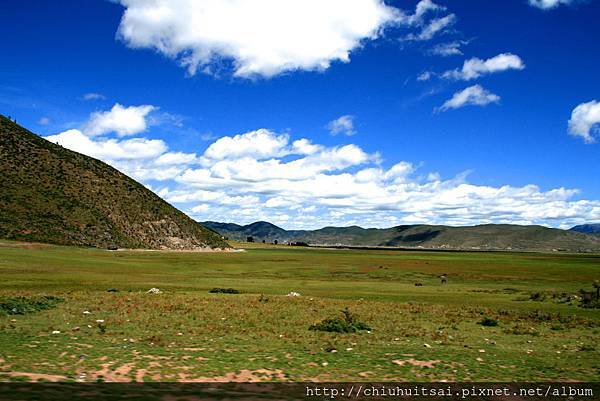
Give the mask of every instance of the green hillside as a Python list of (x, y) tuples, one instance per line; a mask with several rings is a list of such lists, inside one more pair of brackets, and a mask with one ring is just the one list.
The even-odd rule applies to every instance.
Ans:
[(83, 246), (161, 249), (194, 249), (208, 247), (227, 248), (227, 244), (215, 233), (199, 225), (140, 184), (103, 162), (69, 150), (45, 140), (0, 115), (0, 211), (0, 238)]

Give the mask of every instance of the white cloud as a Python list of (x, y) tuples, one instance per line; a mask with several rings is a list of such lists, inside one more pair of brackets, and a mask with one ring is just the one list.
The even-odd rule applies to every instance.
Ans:
[[(377, 157), (367, 154), (358, 146), (351, 144), (335, 148), (316, 145), (317, 151), (309, 156), (305, 154), (293, 160), (287, 160), (288, 153), (280, 150), (290, 148), (289, 142), (278, 144), (280, 155), (262, 159), (246, 156), (217, 160), (198, 169), (190, 168), (177, 177), (176, 184), (180, 189), (167, 195), (166, 200), (184, 206), (196, 201), (211, 204), (201, 215), (203, 219), (235, 221), (239, 223), (247, 223), (258, 220), (280, 221), (293, 228), (312, 228), (327, 225), (360, 224), (366, 226), (382, 226), (406, 223), (439, 223), (463, 225), (485, 223), (556, 224), (569, 224), (600, 217), (600, 201), (577, 200), (570, 200), (578, 194), (576, 190), (560, 188), (544, 192), (534, 185), (519, 187), (504, 186), (498, 187), (481, 186), (468, 183), (464, 174), (445, 181), (435, 172), (414, 176), (417, 168), (409, 162), (400, 162), (386, 169), (379, 167)], [(276, 139), (277, 134), (269, 133)]]
[(259, 159), (280, 156), (288, 152), (286, 149), (289, 139), (288, 135), (277, 135), (266, 129), (259, 129), (243, 134), (236, 135), (232, 137), (226, 136), (217, 140), (208, 147), (204, 155), (207, 158), (213, 160), (220, 160), (234, 158), (241, 158), (249, 156)]
[(125, 107), (117, 103), (112, 108), (110, 111), (96, 112), (92, 113), (89, 120), (82, 129), (85, 134), (91, 136), (98, 136), (113, 132), (120, 136), (135, 135), (146, 131), (147, 127), (146, 116), (157, 108), (150, 105), (135, 106)]
[(439, 33), (445, 32), (451, 26), (456, 22), (456, 17), (453, 13), (442, 17), (432, 18), (428, 20), (428, 15), (439, 13), (446, 10), (446, 7), (437, 4), (429, 0), (422, 0), (417, 3), (414, 15), (408, 15), (401, 13), (400, 23), (410, 27), (418, 28), (418, 32), (413, 32), (406, 35), (400, 39), (408, 41), (423, 41), (430, 40)]
[(321, 150), (323, 146), (313, 144), (310, 140), (305, 138), (294, 141), (292, 144), (292, 149), (291, 153), (295, 154), (299, 154), (310, 155), (315, 153)]
[(193, 153), (173, 152), (169, 152), (161, 155), (156, 159), (155, 163), (160, 166), (177, 165), (184, 165), (193, 164), (198, 161), (197, 155)]
[(446, 10), (446, 8), (437, 4), (430, 0), (422, 0), (417, 3), (415, 10), (415, 14), (408, 16), (404, 16), (404, 21), (409, 25), (419, 25), (423, 23), (424, 18), (428, 13), (438, 11), (442, 11)]
[(451, 41), (453, 42), (442, 43), (435, 45), (429, 52), (430, 54), (445, 57), (459, 55), (463, 55), (461, 48), (462, 45), (467, 43), (464, 41)]
[(456, 92), (451, 99), (447, 100), (442, 106), (437, 109), (439, 111), (446, 111), (450, 109), (457, 109), (466, 106), (471, 105), (484, 106), (491, 103), (497, 103), (501, 100), (499, 96), (485, 89), (479, 85), (473, 85), (461, 91)]
[(99, 139), (95, 140), (89, 137), (78, 130), (72, 129), (59, 134), (46, 137), (45, 139), (70, 149), (89, 156), (107, 161), (142, 159), (147, 159), (156, 158), (162, 155), (167, 150), (167, 146), (165, 142), (161, 140), (150, 140), (143, 138), (134, 138), (126, 140), (106, 139)]
[[(147, 185), (163, 181), (156, 190), (159, 195), (196, 218), (204, 220), (224, 220), (242, 223), (265, 220), (291, 228), (314, 228), (329, 225), (359, 225), (377, 227), (418, 223), (467, 225), (485, 223), (502, 223), (568, 225), (600, 219), (600, 200), (574, 200), (578, 190), (562, 188), (543, 191), (534, 185), (515, 187), (507, 185), (496, 187), (478, 185), (468, 182), (466, 173), (445, 180), (436, 172), (420, 173), (414, 164), (402, 161), (383, 169), (378, 154), (369, 154), (355, 144), (332, 147), (316, 144), (305, 138), (292, 141), (289, 136), (262, 129), (215, 140), (201, 156), (170, 150), (164, 141), (141, 138), (113, 139), (90, 137), (75, 129), (46, 138), (64, 146), (101, 159)], [(264, 145), (266, 149), (256, 149), (253, 139)], [(228, 152), (224, 144), (231, 145)]]
[(485, 60), (477, 58), (472, 58), (464, 62), (462, 69), (458, 70), (458, 69), (445, 72), (442, 76), (445, 78), (461, 80), (470, 80), (478, 78), (484, 75), (500, 72), (513, 69), (516, 70), (521, 70), (525, 68), (525, 65), (519, 56), (509, 53), (503, 53), (489, 59)]
[(435, 74), (430, 71), (424, 71), (417, 77), (417, 81), (426, 81), (430, 79)]
[(562, 4), (567, 5), (571, 4), (575, 2), (575, 0), (529, 0), (530, 5), (544, 10), (556, 8)]
[(51, 122), (51, 120), (47, 117), (43, 117), (38, 120), (38, 124), (41, 125), (45, 126), (50, 124)]
[(453, 13), (443, 17), (433, 19), (427, 24), (423, 27), (419, 33), (412, 33), (404, 37), (405, 40), (422, 41), (430, 40), (436, 35), (444, 31), (451, 26), (456, 22), (456, 17)]
[(350, 115), (344, 115), (328, 123), (327, 127), (331, 135), (343, 134), (348, 136), (352, 136), (356, 133), (354, 129), (354, 116)]
[(189, 154), (181, 152), (170, 152), (168, 146), (162, 139), (131, 138), (126, 140), (95, 137), (90, 137), (75, 128), (58, 134), (45, 137), (45, 139), (69, 149), (101, 160), (109, 164), (132, 177), (143, 182), (151, 180), (164, 181), (174, 179), (192, 165), (197, 164), (198, 160), (196, 154)]
[(207, 204), (201, 204), (196, 206), (191, 209), (191, 212), (195, 214), (201, 214), (207, 212), (210, 208), (211, 207)]
[(287, 71), (302, 70), (325, 70), (335, 61), (348, 62), (352, 51), (360, 47), (365, 41), (376, 39), (388, 25), (401, 23), (404, 16), (398, 9), (388, 6), (381, 0), (327, 0), (260, 0), (119, 0), (125, 9), (117, 35), (131, 48), (150, 48), (168, 57), (175, 59), (193, 75), (200, 69), (210, 72), (224, 60), (232, 61), (235, 76), (243, 77), (271, 77)]
[(599, 132), (598, 125), (600, 122), (600, 102), (594, 100), (589, 102), (578, 105), (572, 112), (571, 118), (568, 123), (570, 135), (582, 137), (586, 143), (592, 143), (596, 141), (592, 134)]
[(84, 94), (83, 99), (88, 101), (95, 100), (105, 100), (106, 98), (107, 97), (99, 93), (95, 93), (91, 92), (93, 93), (88, 93)]

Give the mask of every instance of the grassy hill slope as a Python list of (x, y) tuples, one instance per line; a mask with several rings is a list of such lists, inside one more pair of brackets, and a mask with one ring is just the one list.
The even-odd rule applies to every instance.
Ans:
[(229, 247), (215, 233), (199, 225), (140, 184), (105, 163), (54, 144), (26, 130), (0, 115), (0, 212), (0, 238), (84, 246), (160, 249), (194, 249), (204, 247)]

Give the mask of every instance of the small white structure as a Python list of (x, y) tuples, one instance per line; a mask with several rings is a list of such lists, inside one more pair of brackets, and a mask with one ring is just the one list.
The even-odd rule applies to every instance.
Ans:
[(151, 289), (147, 291), (147, 293), (152, 294), (159, 294), (163, 292), (160, 289), (156, 288), (151, 288)]
[(287, 296), (290, 297), (300, 297), (301, 295), (300, 293), (292, 291), (293, 292), (288, 293)]

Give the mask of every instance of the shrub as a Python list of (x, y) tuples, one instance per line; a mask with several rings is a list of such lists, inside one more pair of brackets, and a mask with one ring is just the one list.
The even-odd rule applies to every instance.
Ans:
[(488, 317), (484, 317), (478, 324), (488, 327), (494, 327), (498, 326), (499, 323), (498, 320), (493, 319)]
[(240, 294), (240, 291), (237, 290), (232, 288), (214, 288), (209, 291), (211, 293), (236, 294)]
[(587, 291), (581, 288), (580, 293), (581, 299), (579, 305), (579, 306), (583, 308), (600, 309), (600, 301), (596, 297), (597, 294), (591, 291)]
[(541, 301), (539, 302), (546, 300), (547, 296), (547, 294), (540, 292), (535, 292), (530, 295), (530, 300), (535, 301)]
[(368, 325), (357, 320), (356, 316), (354, 315), (347, 308), (342, 311), (343, 317), (329, 318), (309, 327), (309, 330), (316, 331), (320, 331), (340, 333), (354, 333), (360, 331), (370, 331), (371, 329)]
[(50, 296), (43, 296), (39, 297), (33, 297), (29, 298), (25, 297), (15, 297), (0, 299), (0, 310), (10, 315), (23, 315), (28, 313), (32, 313), (53, 308), (59, 303), (65, 301), (61, 298)]

